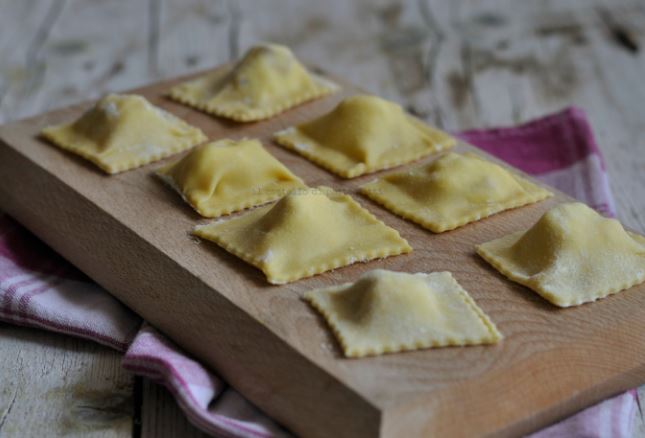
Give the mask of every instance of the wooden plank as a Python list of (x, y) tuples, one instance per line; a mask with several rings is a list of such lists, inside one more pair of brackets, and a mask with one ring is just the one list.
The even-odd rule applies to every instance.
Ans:
[[(74, 263), (194, 355), (210, 365), (257, 405), (297, 433), (309, 435), (370, 436), (380, 432), (387, 437), (407, 433), (524, 433), (568, 415), (593, 402), (645, 380), (645, 365), (642, 361), (645, 285), (594, 304), (564, 311), (552, 307), (536, 295), (502, 278), (473, 254), (473, 245), (531, 225), (546, 209), (568, 198), (561, 195), (545, 202), (501, 214), (452, 232), (435, 235), (397, 218), (357, 195), (359, 201), (410, 241), (416, 251), (408, 255), (357, 265), (280, 287), (269, 286), (259, 272), (208, 243), (197, 244), (185, 234), (199, 219), (180, 199), (148, 175), (155, 165), (107, 178), (91, 166), (33, 138), (43, 125), (73, 118), (85, 107), (81, 105), (2, 128), (0, 198), (9, 211)], [(344, 360), (322, 321), (299, 297), (307, 289), (355, 279), (360, 273), (377, 267), (410, 271), (450, 270), (498, 325), (507, 338), (499, 346), (437, 349), (358, 360)], [(307, 104), (269, 121), (238, 127), (169, 101), (160, 95), (170, 84), (164, 83), (137, 90), (153, 101), (203, 129), (211, 138), (252, 136), (262, 138), (271, 152), (313, 186), (322, 183), (354, 192), (357, 185), (374, 176), (344, 182), (267, 140), (275, 130), (326, 112), (342, 97), (335, 96)], [(469, 422), (462, 422), (459, 412), (468, 412)], [(40, 196), (46, 186), (47, 197)], [(47, 222), (41, 212), (48, 211)]]
[(151, 45), (157, 48), (156, 63), (159, 77), (165, 78), (174, 77), (222, 64), (237, 58), (237, 47), (232, 51), (229, 40), (232, 26), (231, 2), (223, 0), (215, 1), (190, 0), (179, 2), (161, 2), (162, 7), (159, 14), (159, 37), (156, 43), (152, 40)]
[[(69, 436), (122, 437), (130, 436), (132, 428), (132, 376), (120, 367), (121, 354), (87, 341), (39, 330), (11, 326), (0, 323), (0, 379), (3, 383), (0, 393), (0, 436), (9, 437), (63, 435)], [(55, 94), (47, 94), (53, 87), (46, 80), (47, 72), (45, 57), (50, 36), (65, 11), (63, 1), (13, 1), (0, 1), (0, 121), (7, 121), (41, 112), (56, 104)], [(43, 99), (43, 93), (49, 97)]]
[(141, 436), (145, 437), (166, 438), (180, 437), (185, 438), (204, 438), (208, 436), (189, 423), (182, 411), (178, 409), (177, 404), (171, 393), (161, 385), (154, 383), (147, 379), (143, 379), (143, 386), (141, 414), (142, 419), (141, 432)]
[(0, 375), (3, 383), (0, 392), (0, 435), (4, 437), (42, 436), (125, 437), (131, 435), (133, 410), (132, 401), (132, 377), (120, 367), (120, 353), (98, 344), (59, 334), (0, 323), (0, 342), (2, 350), (0, 357)]
[[(613, 27), (625, 32), (642, 45), (644, 11), (639, 3), (631, 1), (606, 2), (602, 1), (569, 0), (549, 3), (549, 8), (538, 2), (523, 3), (520, 8), (515, 2), (505, 0), (452, 2), (450, 8), (437, 1), (419, 2), (428, 6), (438, 31), (426, 37), (441, 48), (432, 66), (434, 80), (427, 106), (433, 109), (428, 116), (449, 130), (454, 130), (516, 124), (574, 104), (584, 109), (588, 114), (601, 150), (605, 156), (620, 219), (626, 224), (640, 231), (645, 231), (645, 198), (637, 194), (645, 184), (645, 157), (639, 153), (645, 142), (639, 134), (642, 121), (640, 109), (644, 91), (638, 78), (645, 62), (644, 49), (630, 50), (619, 44), (603, 17), (603, 11), (608, 11)], [(423, 25), (423, 13), (403, 15), (397, 29)], [(413, 105), (414, 99), (403, 99), (406, 105)]]
[[(37, 2), (5, 2), (1, 5), (3, 13), (0, 17), (2, 21), (2, 29), (0, 33), (0, 59), (2, 63), (0, 70), (0, 121), (5, 122), (41, 112), (46, 108), (34, 104), (29, 98), (43, 86), (46, 67), (43, 57), (43, 52), (52, 30), (60, 18), (64, 7), (64, 2), (57, 0)], [(32, 106), (32, 111), (20, 112), (23, 106)]]
[[(466, 2), (408, 1), (383, 5), (368, 2), (326, 2), (319, 7), (281, 0), (270, 7), (260, 7), (254, 2), (240, 2), (242, 17), (242, 48), (264, 38), (291, 44), (302, 58), (325, 64), (334, 71), (365, 84), (371, 91), (393, 98), (431, 120), (452, 129), (516, 123), (575, 102), (587, 109), (605, 155), (621, 219), (638, 230), (645, 231), (645, 198), (639, 196), (645, 176), (638, 116), (640, 109), (639, 91), (642, 50), (633, 54), (614, 42), (595, 12), (605, 2), (584, 0), (552, 2), (546, 7), (529, 1), (520, 4), (494, 0)], [(11, 119), (103, 92), (141, 83), (153, 73), (146, 69), (148, 20), (141, 20), (149, 2), (67, 2), (63, 17), (69, 12), (71, 18), (53, 29), (54, 40), (45, 47), (46, 60), (55, 58), (37, 95), (22, 92), (24, 54), (20, 49), (32, 43), (32, 38), (25, 38), (25, 29), (42, 21), (50, 2), (42, 1), (5, 2), (0, 0), (2, 79), (9, 79), (16, 88), (16, 97), (0, 106), (0, 118)], [(183, 21), (172, 18), (187, 4), (195, 16), (221, 17), (226, 14), (224, 2), (176, 2), (165, 0), (163, 4), (160, 51), (161, 76), (174, 74), (173, 66), (186, 70), (182, 56), (185, 45), (198, 54), (226, 53), (228, 42), (219, 32), (210, 34), (206, 23), (192, 34), (198, 17)], [(565, 43), (573, 61), (562, 65), (557, 74), (578, 76), (577, 85), (562, 93), (542, 94), (543, 87), (532, 85), (542, 73), (531, 68), (533, 58), (540, 58), (543, 44), (546, 51)], [(610, 4), (615, 20), (633, 33), (637, 41), (642, 40), (642, 10), (633, 2), (620, 0)], [(474, 42), (495, 60), (485, 68), (472, 71), (472, 80), (462, 80), (463, 56)], [(439, 42), (435, 31), (423, 32), (429, 25), (418, 7), (428, 3), (443, 39)], [(407, 77), (421, 77), (422, 69), (435, 70), (427, 83), (411, 81)], [(425, 62), (425, 54), (439, 46), (435, 64)], [(488, 89), (498, 91), (474, 105), (474, 97)], [(121, 48), (127, 48), (126, 68), (111, 68), (124, 60)], [(82, 9), (81, 20), (72, 19), (79, 5)], [(110, 27), (95, 25), (110, 16)], [(117, 25), (120, 39), (108, 38)], [(87, 65), (97, 62), (98, 66), (83, 75)], [(101, 81), (115, 72), (115, 80)], [(581, 34), (586, 43), (575, 43)], [(558, 81), (547, 81), (554, 90)], [(382, 44), (384, 38), (397, 44)], [(225, 20), (215, 26), (228, 26)], [(541, 39), (542, 45), (531, 41)]]
[[(110, 0), (94, 3), (89, 3), (77, 0), (30, 1), (18, 2), (3, 0), (0, 4), (0, 116), (0, 122), (6, 122), (102, 94), (109, 90), (135, 86), (156, 77), (176, 75), (196, 66), (213, 65), (227, 59), (228, 48), (226, 44), (199, 46), (200, 41), (222, 41), (227, 33), (228, 9), (225, 1), (211, 3), (154, 1), (125, 2)], [(158, 429), (155, 423), (160, 417), (152, 414), (157, 411), (165, 418), (183, 418), (180, 409), (164, 397), (159, 399), (160, 406), (155, 408), (157, 391), (146, 391), (141, 394), (145, 413), (151, 414), (137, 419), (145, 436), (146, 431)], [(120, 354), (105, 356), (93, 355), (97, 369), (119, 368)], [(36, 343), (24, 342), (20, 349), (43, 354), (43, 348)], [(50, 419), (63, 404), (50, 402), (45, 418)], [(80, 377), (67, 370), (64, 376), (71, 388)], [(56, 354), (48, 353), (62, 363), (66, 361), (65, 349)], [(157, 3), (159, 17), (152, 17), (148, 4)], [(39, 420), (40, 416), (26, 417), (24, 411), (19, 414), (25, 423)], [(25, 378), (24, 382), (38, 381), (39, 369), (33, 366), (34, 378)], [(146, 60), (156, 59), (161, 67), (157, 71)], [(156, 18), (160, 20), (157, 34), (151, 32)], [(38, 387), (24, 388), (38, 397)], [(144, 16), (146, 32), (142, 32), (141, 16)], [(96, 26), (106, 20), (110, 21), (110, 26)], [(186, 421), (178, 421), (178, 429), (185, 427)], [(51, 372), (62, 370), (62, 366), (53, 366)], [(26, 367), (21, 371), (26, 374), (31, 368)]]

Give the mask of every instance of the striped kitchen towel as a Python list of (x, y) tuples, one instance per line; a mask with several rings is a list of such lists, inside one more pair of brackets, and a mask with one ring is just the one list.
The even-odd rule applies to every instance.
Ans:
[[(148, 377), (166, 386), (194, 425), (208, 433), (218, 436), (243, 437), (275, 437), (289, 434), (250, 403), (215, 374), (215, 370), (208, 370), (136, 315), (45, 246), (10, 218), (0, 217), (0, 319), (9, 323), (42, 328), (89, 339), (124, 352), (123, 366), (134, 373)], [(571, 108), (518, 127), (462, 132), (458, 136), (588, 204), (607, 215), (615, 215), (614, 207), (603, 162), (584, 114), (580, 109)], [(637, 404), (636, 391), (631, 391), (607, 400), (534, 434), (534, 438), (571, 437), (630, 437)]]

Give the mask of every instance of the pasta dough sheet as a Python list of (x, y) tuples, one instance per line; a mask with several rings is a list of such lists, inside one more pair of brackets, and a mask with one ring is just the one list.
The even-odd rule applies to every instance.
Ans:
[(530, 288), (555, 305), (565, 307), (591, 302), (628, 288), (645, 281), (645, 237), (625, 231), (617, 220), (605, 218), (582, 203), (568, 203), (558, 205), (549, 211), (529, 230), (516, 232), (478, 246), (476, 252), (506, 277)]
[(335, 109), (319, 118), (274, 134), (274, 140), (279, 144), (298, 153), (318, 165), (344, 178), (351, 178), (410, 162), (430, 154), (444, 150), (454, 145), (455, 140), (447, 134), (429, 126), (417, 119), (405, 113), (399, 105), (374, 96), (359, 95), (346, 98)]
[(226, 139), (199, 146), (177, 162), (163, 167), (156, 173), (173, 188), (200, 214), (205, 217), (217, 217), (251, 207), (257, 206), (281, 198), (295, 188), (305, 188), (304, 183), (268, 152), (258, 140), (246, 140), (235, 141)]
[(164, 158), (187, 149), (206, 140), (206, 136), (203, 132), (171, 114), (151, 104), (142, 96), (110, 94), (99, 100), (96, 105), (72, 123), (47, 127), (41, 133), (43, 137), (59, 147), (77, 154), (90, 161), (106, 172), (112, 174), (138, 167)]
[(471, 345), (496, 343), (503, 337), (487, 315), (478, 307), (470, 296), (457, 282), (450, 272), (422, 273), (414, 274), (381, 270), (374, 270), (366, 273), (355, 282), (307, 292), (304, 298), (322, 314), (342, 346), (345, 357), (358, 357), (433, 347)]
[(266, 43), (251, 48), (236, 65), (223, 67), (190, 81), (177, 85), (170, 90), (169, 96), (173, 99), (211, 114), (241, 122), (252, 122), (269, 118), (300, 104), (336, 92), (339, 88), (336, 84), (309, 71), (296, 59), (290, 49), (284, 46)]
[(195, 228), (195, 235), (214, 242), (223, 248), (262, 270), (270, 283), (279, 284), (290, 282), (354, 263), (406, 253), (412, 250), (407, 241), (400, 236), (398, 232), (382, 223), (349, 196), (333, 191), (325, 186), (314, 189), (295, 190), (274, 204), (258, 208), (240, 216)]
[(487, 217), (505, 210), (519, 207), (542, 200), (547, 197), (552, 196), (550, 192), (498, 165), (470, 153), (461, 154), (448, 153), (430, 163), (397, 173), (391, 173), (361, 187), (361, 192), (396, 214), (419, 224), (436, 233), (447, 231)]

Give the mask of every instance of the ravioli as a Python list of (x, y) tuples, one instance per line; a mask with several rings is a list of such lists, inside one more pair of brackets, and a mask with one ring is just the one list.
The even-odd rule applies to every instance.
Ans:
[(274, 140), (279, 144), (298, 153), (320, 166), (344, 178), (353, 178), (364, 174), (410, 162), (432, 153), (451, 147), (456, 141), (446, 134), (425, 124), (419, 120), (406, 114), (398, 104), (373, 96), (359, 95), (347, 98), (337, 105), (335, 109), (319, 118), (274, 134)]
[(263, 120), (303, 103), (332, 93), (340, 89), (336, 84), (309, 71), (298, 61), (287, 47), (275, 44), (261, 44), (250, 49), (236, 65), (224, 67), (190, 81), (177, 85), (170, 90), (169, 96), (178, 101), (209, 113), (241, 122), (249, 122)]
[(488, 317), (476, 304), (467, 292), (459, 285), (450, 272), (420, 273), (413, 274), (383, 270), (373, 270), (364, 274), (355, 282), (307, 292), (304, 298), (322, 314), (334, 333), (347, 357), (358, 357), (434, 347), (471, 345), (497, 343), (502, 337), (496, 327)]
[(417, 223), (434, 232), (438, 233), (453, 229), (505, 210), (536, 202), (553, 195), (547, 191), (499, 165), (478, 157), (471, 153), (460, 154), (449, 153), (432, 162), (401, 172), (387, 175), (361, 187), (362, 193), (398, 215)]
[(565, 307), (591, 302), (628, 288), (645, 281), (645, 237), (625, 231), (617, 220), (605, 218), (582, 203), (565, 203), (555, 207), (543, 215), (539, 221), (527, 231), (519, 231), (478, 246), (477, 253), (504, 275), (512, 280), (530, 288), (555, 305)]
[(193, 234), (214, 242), (226, 250), (262, 270), (271, 284), (283, 284), (355, 263), (406, 253), (412, 250), (407, 241), (400, 236), (398, 232), (382, 223), (349, 196), (334, 191), (326, 187), (312, 189), (294, 190), (274, 204), (257, 208), (238, 217), (194, 228)]
[(246, 140), (236, 141), (226, 139), (201, 145), (180, 160), (162, 168), (156, 173), (173, 188), (203, 217), (217, 217), (247, 208), (257, 206), (281, 198), (295, 188), (305, 187), (304, 183), (268, 152), (264, 148), (258, 140)]
[(142, 96), (110, 94), (99, 100), (96, 105), (72, 123), (47, 127), (40, 132), (43, 137), (59, 147), (77, 154), (90, 161), (109, 174), (117, 173), (150, 163), (187, 149), (207, 139), (203, 132), (171, 114), (151, 104)]

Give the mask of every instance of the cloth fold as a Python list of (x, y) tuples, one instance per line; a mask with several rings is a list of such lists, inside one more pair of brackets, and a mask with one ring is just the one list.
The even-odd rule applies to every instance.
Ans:
[[(123, 366), (134, 373), (147, 377), (166, 386), (176, 399), (180, 407), (195, 426), (210, 434), (231, 437), (268, 437), (289, 436), (287, 432), (220, 379), (217, 375), (194, 360), (173, 343), (81, 273), (6, 215), (0, 218), (0, 320), (14, 324), (47, 329), (92, 340), (124, 352)], [(616, 215), (602, 156), (583, 111), (577, 108), (569, 108), (560, 112), (516, 127), (466, 131), (455, 135), (595, 208), (606, 216)], [(636, 391), (630, 391), (599, 403), (532, 435), (536, 438), (575, 437), (630, 437), (637, 404)]]

